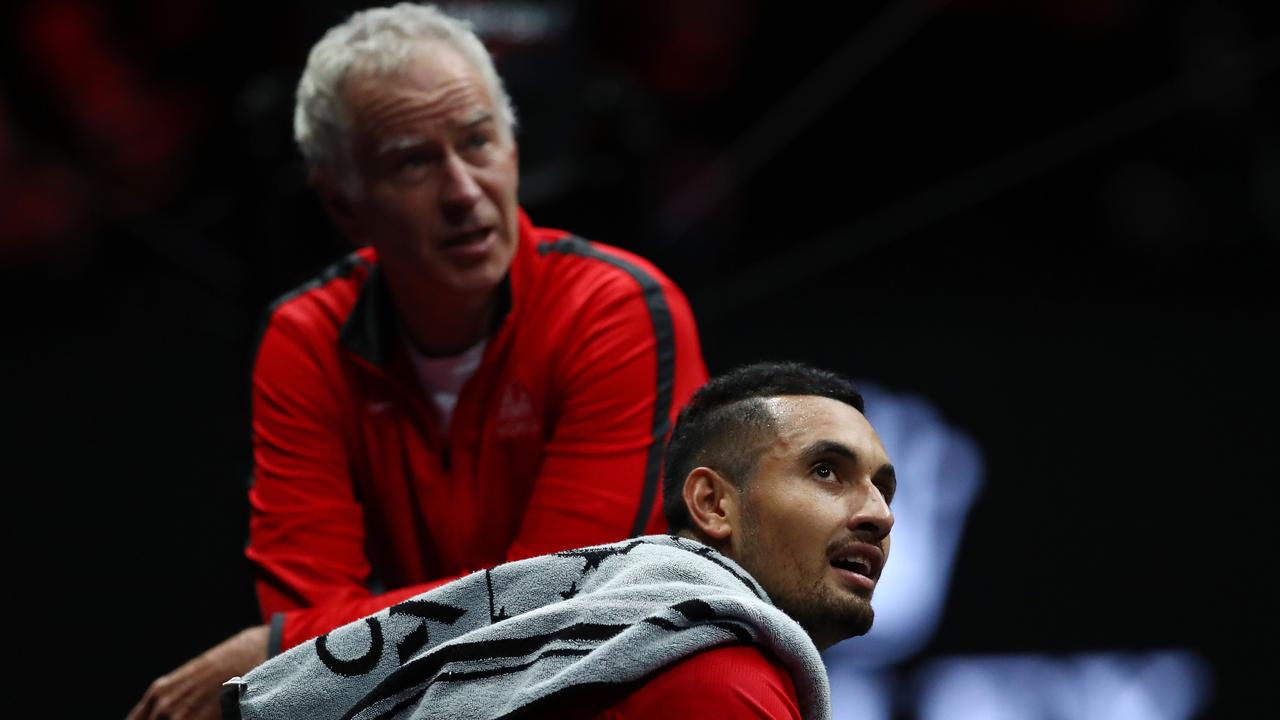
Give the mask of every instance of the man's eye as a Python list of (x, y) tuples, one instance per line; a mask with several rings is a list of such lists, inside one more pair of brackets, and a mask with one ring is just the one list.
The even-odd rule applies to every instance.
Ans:
[(468, 136), (467, 143), (468, 147), (475, 149), (482, 148), (489, 144), (490, 140), (487, 135), (480, 133), (475, 133)]
[(401, 157), (399, 164), (400, 169), (404, 170), (408, 170), (420, 168), (428, 164), (431, 159), (424, 153), (412, 153)]
[(879, 486), (879, 489), (886, 504), (887, 505), (892, 505), (895, 492), (894, 488), (890, 487)]
[(822, 480), (836, 480), (836, 474), (834, 468), (828, 464), (824, 463), (816, 464), (811, 471), (814, 476)]

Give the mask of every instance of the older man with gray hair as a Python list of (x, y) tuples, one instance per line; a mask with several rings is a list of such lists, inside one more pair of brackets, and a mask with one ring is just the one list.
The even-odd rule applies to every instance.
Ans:
[(254, 477), (249, 555), (266, 624), (245, 630), (153, 683), (129, 717), (215, 717), (217, 685), (285, 649), (478, 569), (509, 561), (664, 529), (658, 494), (663, 443), (677, 410), (706, 378), (694, 321), (682, 293), (651, 264), (627, 252), (533, 225), (517, 204), (518, 164), (514, 111), (488, 53), (467, 25), (431, 7), (406, 3), (358, 12), (326, 34), (312, 50), (297, 92), (295, 135), (327, 214), (358, 250), (270, 307), (253, 376)]

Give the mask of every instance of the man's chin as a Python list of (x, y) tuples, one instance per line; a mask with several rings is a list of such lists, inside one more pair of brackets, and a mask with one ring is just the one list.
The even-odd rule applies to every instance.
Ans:
[(472, 295), (476, 294), (485, 295), (495, 290), (501, 283), (509, 268), (509, 263), (495, 257), (483, 262), (468, 266), (464, 265), (452, 265), (444, 269), (439, 275), (439, 284), (456, 293)]
[(854, 595), (856, 596), (846, 596), (838, 609), (832, 613), (831, 624), (839, 629), (843, 634), (842, 639), (864, 635), (871, 629), (874, 619), (874, 610), (870, 603), (869, 599)]
[(821, 649), (846, 639), (867, 634), (872, 626), (874, 618), (874, 611), (868, 600), (847, 593), (842, 597), (829, 599), (822, 606), (793, 610), (786, 608), (781, 608), (802, 626)]
[(852, 614), (847, 617), (847, 623), (844, 628), (847, 631), (846, 638), (854, 637), (864, 635), (869, 632), (873, 624), (874, 618), (874, 611), (870, 605), (866, 605), (856, 614)]

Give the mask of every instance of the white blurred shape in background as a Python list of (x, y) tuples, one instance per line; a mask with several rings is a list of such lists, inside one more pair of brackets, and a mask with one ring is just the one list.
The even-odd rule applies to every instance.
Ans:
[(843, 642), (823, 653), (831, 680), (833, 720), (889, 720), (895, 716), (931, 720), (1188, 720), (1208, 704), (1213, 678), (1205, 660), (1191, 652), (1174, 650), (1131, 654), (1099, 652), (1064, 656), (1023, 655), (943, 658), (927, 664), (907, 683), (892, 666), (920, 651), (938, 628), (967, 515), (983, 484), (984, 464), (980, 449), (968, 435), (948, 425), (929, 402), (920, 397), (889, 393), (869, 383), (859, 382), (868, 414), (893, 462), (899, 482), (894, 504), (895, 522), (890, 559), (875, 593), (876, 622), (868, 635)]
[(1058, 657), (1028, 655), (948, 658), (923, 666), (916, 679), (917, 716), (921, 720), (1109, 720), (1188, 720), (1203, 709), (1209, 697), (1212, 683), (1210, 670), (1204, 660), (1192, 653), (1183, 651), (1161, 651), (1142, 653), (1093, 653)]
[(836, 645), (824, 655), (829, 667), (874, 669), (891, 664), (914, 654), (931, 638), (939, 622), (967, 514), (982, 484), (984, 469), (981, 452), (975, 442), (962, 432), (948, 425), (929, 402), (916, 396), (890, 394), (867, 382), (857, 383), (866, 401), (867, 415), (886, 448), (899, 481), (893, 508), (895, 519), (890, 556), (874, 595), (875, 621), (869, 634)]

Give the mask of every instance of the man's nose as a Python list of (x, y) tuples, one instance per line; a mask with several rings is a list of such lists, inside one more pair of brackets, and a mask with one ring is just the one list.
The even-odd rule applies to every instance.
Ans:
[(441, 203), (446, 213), (466, 213), (482, 198), (482, 190), (471, 173), (471, 169), (463, 159), (455, 154), (445, 158), (443, 184), (441, 188)]
[(868, 483), (866, 492), (862, 493), (852, 514), (849, 519), (849, 529), (873, 536), (877, 541), (889, 534), (894, 524), (894, 516), (882, 492), (872, 484)]

